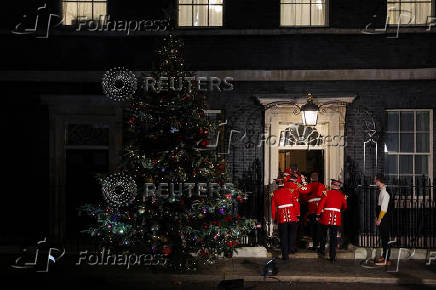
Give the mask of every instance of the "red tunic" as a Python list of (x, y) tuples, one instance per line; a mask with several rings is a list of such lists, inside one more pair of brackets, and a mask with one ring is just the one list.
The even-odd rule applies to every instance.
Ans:
[(298, 217), (299, 215), (300, 217), (300, 194), (302, 190), (300, 189), (302, 188), (301, 184), (297, 183), (295, 183), (291, 181), (292, 182), (287, 182), (285, 183), (285, 187), (288, 188), (295, 197), (295, 211)]
[(318, 206), (320, 201), (323, 194), (322, 192), (326, 190), (325, 185), (319, 182), (312, 182), (307, 186), (309, 191), (309, 193), (307, 196), (306, 200), (308, 203), (308, 213), (309, 215), (318, 213), (317, 212)]
[(290, 222), (297, 221), (297, 211), (296, 204), (298, 204), (296, 194), (292, 192), (289, 188), (283, 187), (278, 188), (273, 194), (272, 199), (272, 215), (273, 219), (280, 223), (285, 223)]
[(341, 211), (346, 210), (347, 206), (346, 197), (343, 193), (337, 190), (329, 190), (324, 192), (324, 194), (320, 202), (317, 210), (317, 214), (321, 215), (319, 222), (324, 225), (332, 225), (341, 226)]

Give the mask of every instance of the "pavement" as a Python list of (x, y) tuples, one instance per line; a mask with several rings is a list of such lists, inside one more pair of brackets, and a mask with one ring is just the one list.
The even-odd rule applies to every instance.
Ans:
[(165, 273), (153, 272), (145, 266), (134, 266), (127, 270), (125, 266), (76, 265), (79, 255), (67, 255), (55, 263), (50, 265), (48, 273), (40, 273), (32, 269), (15, 269), (11, 267), (17, 257), (10, 255), (0, 255), (1, 277), (2, 283), (13, 283), (13, 289), (31, 289), (36, 287), (46, 289), (79, 289), (84, 288), (129, 289), (215, 289), (222, 280), (244, 279), (244, 289), (289, 289), (290, 287), (298, 289), (348, 289), (352, 288), (361, 289), (380, 289), (387, 285), (389, 289), (431, 289), (436, 288), (436, 260), (430, 265), (426, 265), (426, 260), (401, 260), (397, 270), (396, 260), (390, 267), (376, 267), (372, 265), (362, 266), (360, 260), (346, 259), (341, 259), (332, 265), (328, 260), (320, 259), (302, 258), (301, 256), (313, 256), (309, 253), (302, 252), (297, 255), (291, 255), (288, 262), (277, 261), (277, 267), (279, 271), (276, 276), (266, 277), (261, 276), (261, 272), (268, 258), (222, 258), (216, 264), (203, 265), (197, 272), (177, 273)]

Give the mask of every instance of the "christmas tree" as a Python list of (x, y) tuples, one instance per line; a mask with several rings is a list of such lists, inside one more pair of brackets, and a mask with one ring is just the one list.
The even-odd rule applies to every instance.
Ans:
[[(195, 269), (198, 262), (213, 262), (219, 255), (233, 253), (241, 238), (254, 228), (254, 221), (241, 218), (237, 213), (237, 204), (246, 199), (245, 194), (229, 183), (225, 161), (210, 145), (213, 133), (217, 131), (218, 124), (210, 120), (205, 113), (207, 107), (205, 93), (199, 90), (193, 74), (185, 71), (184, 66), (182, 41), (172, 36), (167, 36), (157, 53), (159, 60), (159, 69), (150, 77), (142, 76), (136, 89), (136, 83), (128, 82), (129, 78), (114, 80), (124, 82), (121, 87), (130, 84), (133, 93), (127, 98), (126, 123), (128, 129), (121, 163), (118, 169), (107, 176), (101, 177), (103, 195), (106, 202), (99, 205), (86, 205), (81, 208), (84, 212), (96, 218), (96, 225), (84, 231), (101, 240), (104, 246), (125, 250), (133, 250), (151, 254), (160, 254), (166, 257), (165, 267), (178, 270)], [(113, 97), (117, 99), (116, 84)], [(166, 80), (159, 84), (155, 80)]]

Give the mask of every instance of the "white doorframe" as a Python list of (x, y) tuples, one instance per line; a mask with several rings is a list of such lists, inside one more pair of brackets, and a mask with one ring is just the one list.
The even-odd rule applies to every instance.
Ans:
[[(318, 118), (318, 124), (314, 127), (324, 136), (337, 139), (343, 137), (342, 141), (336, 142), (330, 139), (325, 140), (322, 145), (312, 148), (324, 150), (324, 178), (327, 183), (332, 178), (343, 180), (344, 174), (344, 145), (346, 144), (345, 135), (345, 123), (346, 105), (333, 105), (330, 110), (328, 106), (324, 112), (320, 112)], [(270, 196), (274, 181), (277, 177), (279, 164), (278, 155), (279, 150), (290, 149), (307, 149), (307, 146), (278, 146), (280, 131), (284, 130), (289, 122), (298, 124), (302, 124), (301, 117), (301, 113), (294, 114), (295, 107), (288, 105), (282, 105), (270, 108), (265, 111), (265, 130), (266, 142), (264, 142), (264, 184), (267, 191), (266, 193)], [(334, 100), (345, 104), (354, 102), (355, 97), (340, 97), (336, 98), (314, 98), (314, 103), (320, 104)], [(266, 200), (267, 202), (265, 216), (267, 224), (267, 230), (270, 236), (273, 230), (271, 219), (270, 206), (271, 202), (270, 197)], [(258, 98), (261, 104), (265, 106), (270, 103), (287, 99), (270, 96), (263, 96)], [(293, 98), (289, 97), (289, 99), (300, 105), (306, 103), (306, 98)]]

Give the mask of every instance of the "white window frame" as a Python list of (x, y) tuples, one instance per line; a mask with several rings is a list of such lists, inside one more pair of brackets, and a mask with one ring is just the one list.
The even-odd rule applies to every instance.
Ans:
[[(413, 155), (413, 189), (416, 185), (415, 174), (415, 155), (422, 155), (429, 156), (428, 169), (428, 177), (431, 181), (433, 186), (433, 109), (387, 109), (384, 113), (391, 112), (414, 112), (414, 131), (385, 131), (385, 133), (399, 133), (399, 139), (401, 133), (414, 133), (414, 152), (393, 152), (385, 151), (385, 154), (390, 155), (395, 155), (399, 157), (401, 155)], [(430, 148), (429, 152), (416, 152), (416, 112), (429, 112), (429, 134)], [(398, 167), (397, 177), (401, 176), (400, 175), (399, 160), (401, 158), (397, 158), (397, 169)], [(429, 199), (433, 201), (433, 191), (432, 189)], [(415, 191), (412, 198), (416, 199), (417, 197)], [(401, 117), (399, 117), (399, 126), (401, 121)], [(400, 146), (400, 138), (398, 141), (398, 146)], [(422, 199), (422, 196), (418, 196), (418, 198)], [(388, 176), (392, 176), (389, 173)], [(386, 146), (386, 143), (383, 144)]]
[[(283, 25), (282, 22), (281, 15), (282, 7), (284, 7), (284, 5), (296, 5), (301, 4), (308, 5), (312, 6), (312, 3), (308, 4), (300, 3), (283, 3), (283, 2), (288, 0), (280, 0), (280, 27), (287, 28), (311, 28), (324, 27), (328, 27), (329, 25), (329, 6), (330, 0), (325, 0), (324, 6), (325, 10), (325, 21), (324, 25)], [(310, 12), (310, 18), (311, 16), (312, 12), (311, 14)]]
[[(180, 0), (177, 0), (177, 27), (182, 28), (220, 28), (224, 26), (224, 14), (225, 8), (224, 10), (225, 4), (225, 0), (222, 0), (222, 4), (209, 4), (209, 0), (207, 4), (188, 4), (180, 3)], [(208, 18), (208, 24), (203, 26), (197, 25), (193, 25), (194, 23), (194, 14), (193, 10), (195, 6), (208, 6), (208, 15), (207, 20)], [(222, 16), (221, 25), (209, 25), (210, 21), (209, 16), (210, 5), (217, 6), (221, 6), (222, 8)], [(180, 12), (180, 6), (191, 6), (192, 10), (192, 24), (190, 25), (180, 25), (180, 18), (179, 20)]]

